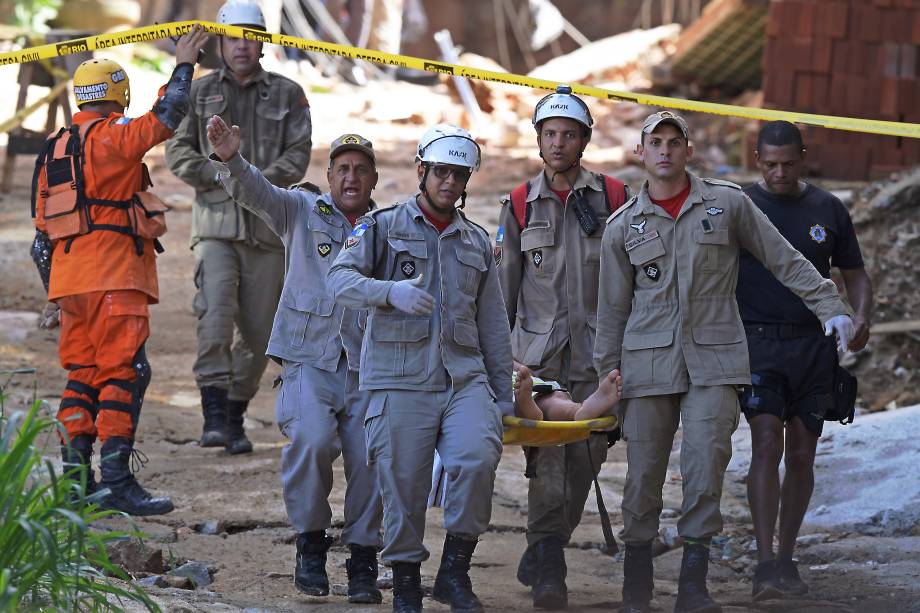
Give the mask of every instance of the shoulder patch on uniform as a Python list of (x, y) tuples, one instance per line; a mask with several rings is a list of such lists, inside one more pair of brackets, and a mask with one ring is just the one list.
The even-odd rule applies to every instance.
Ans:
[(609, 224), (616, 218), (632, 207), (638, 200), (638, 196), (636, 195), (631, 198), (623, 205), (615, 211), (607, 218), (606, 223)]
[(116, 125), (124, 125), (128, 124), (131, 120), (131, 118), (123, 116), (116, 119), (113, 123)]
[(742, 187), (732, 182), (713, 178), (702, 178), (701, 180), (707, 184), (723, 186), (743, 191)]
[(293, 184), (288, 188), (291, 190), (300, 190), (309, 192), (317, 194), (321, 194), (322, 190), (316, 185), (308, 181), (304, 181), (304, 182)]

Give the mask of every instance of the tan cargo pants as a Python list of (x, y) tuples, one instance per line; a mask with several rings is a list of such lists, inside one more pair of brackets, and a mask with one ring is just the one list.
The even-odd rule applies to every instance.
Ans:
[(247, 401), (257, 393), (260, 379), (267, 365), (266, 349), (283, 284), (285, 254), (252, 246), (240, 241), (204, 239), (192, 247), (196, 259), (195, 280), (196, 292), (192, 306), (197, 317), (197, 356), (193, 368), (198, 387), (212, 386), (229, 390), (229, 399)]
[(697, 538), (710, 537), (721, 531), (723, 526), (720, 505), (724, 474), (732, 454), (731, 437), (738, 425), (739, 407), (735, 386), (691, 386), (686, 393), (626, 399), (623, 433), (627, 443), (628, 466), (622, 506), (624, 522), (623, 540), (630, 544), (650, 541), (658, 534), (660, 514), (663, 506), (662, 491), (677, 424), (682, 424), (680, 463), (683, 499), (678, 531), (682, 537)]

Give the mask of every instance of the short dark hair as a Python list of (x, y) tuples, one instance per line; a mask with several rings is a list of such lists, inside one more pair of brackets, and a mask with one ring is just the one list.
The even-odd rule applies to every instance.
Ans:
[(764, 145), (777, 146), (795, 145), (800, 151), (805, 149), (801, 133), (797, 126), (787, 121), (778, 120), (766, 123), (759, 132), (757, 142), (757, 150), (761, 151)]

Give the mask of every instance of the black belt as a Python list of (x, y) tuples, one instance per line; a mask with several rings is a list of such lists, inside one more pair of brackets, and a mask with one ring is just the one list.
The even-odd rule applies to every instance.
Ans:
[(753, 324), (744, 326), (747, 336), (756, 336), (775, 339), (791, 339), (815, 336), (823, 336), (824, 334), (820, 327), (813, 325), (779, 324)]

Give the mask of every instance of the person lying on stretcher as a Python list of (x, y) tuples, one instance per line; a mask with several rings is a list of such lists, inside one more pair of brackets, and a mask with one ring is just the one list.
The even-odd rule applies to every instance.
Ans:
[(575, 402), (563, 386), (554, 381), (545, 381), (534, 376), (528, 368), (515, 360), (513, 368), (512, 381), (515, 398), (515, 413), (517, 417), (538, 420), (559, 421), (572, 421), (592, 419), (608, 414), (619, 401), (622, 390), (622, 379), (618, 370), (614, 370), (602, 380), (597, 390), (581, 403)]

